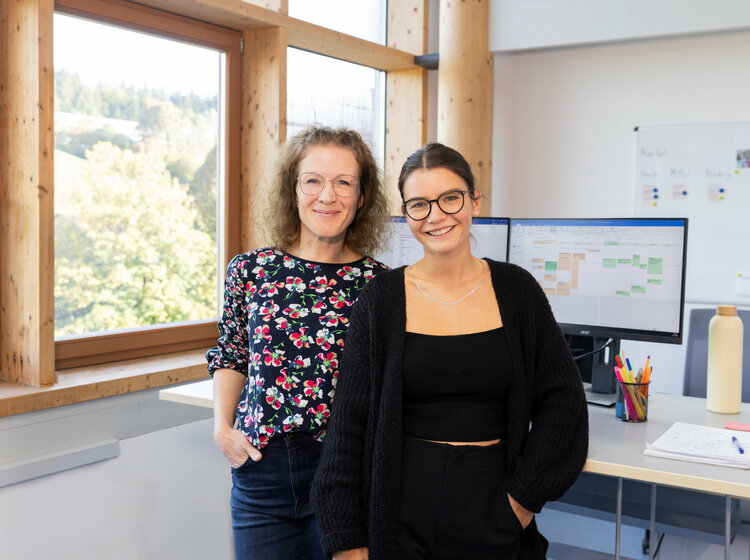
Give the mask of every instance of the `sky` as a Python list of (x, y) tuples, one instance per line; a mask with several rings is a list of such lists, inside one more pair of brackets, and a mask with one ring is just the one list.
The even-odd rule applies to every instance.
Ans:
[(186, 94), (192, 93), (211, 98), (219, 93), (221, 55), (219, 51), (166, 39), (56, 13), (54, 21), (54, 64), (56, 70), (64, 69), (78, 74), (84, 83), (96, 87), (100, 82), (116, 86), (133, 85), (137, 90), (144, 86), (154, 89), (162, 89), (169, 94), (176, 91)]
[(289, 16), (381, 44), (385, 42), (386, 0), (289, 0), (288, 6)]

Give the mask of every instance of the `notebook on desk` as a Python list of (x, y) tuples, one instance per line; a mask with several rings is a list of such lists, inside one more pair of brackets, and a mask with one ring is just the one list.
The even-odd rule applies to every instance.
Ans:
[(596, 393), (591, 391), (591, 384), (587, 382), (583, 382), (584, 390), (587, 402), (590, 404), (607, 407), (611, 407), (615, 406), (616, 400), (616, 393)]
[(750, 469), (750, 434), (746, 432), (677, 422), (652, 443), (646, 443), (645, 455), (723, 466), (746, 469)]

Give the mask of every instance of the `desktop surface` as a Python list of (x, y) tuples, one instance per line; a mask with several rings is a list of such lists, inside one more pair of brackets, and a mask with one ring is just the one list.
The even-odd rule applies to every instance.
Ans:
[(591, 389), (591, 383), (585, 382), (583, 383), (586, 399), (588, 404), (606, 407), (614, 407), (616, 402), (616, 392), (608, 393), (593, 392)]
[(750, 474), (748, 470), (643, 455), (646, 442), (653, 442), (676, 422), (681, 422), (721, 428), (729, 421), (750, 423), (750, 403), (743, 403), (740, 414), (721, 414), (707, 411), (705, 399), (678, 395), (652, 394), (649, 398), (648, 420), (641, 423), (629, 423), (618, 420), (613, 409), (597, 406), (589, 406), (589, 451), (584, 470), (589, 472), (647, 482), (746, 499), (750, 498)]

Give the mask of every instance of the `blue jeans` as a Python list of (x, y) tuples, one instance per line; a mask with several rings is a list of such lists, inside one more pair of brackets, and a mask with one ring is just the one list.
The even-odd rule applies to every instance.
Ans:
[(233, 485), (230, 502), (231, 506), (235, 553), (236, 560), (325, 560), (329, 558), (322, 550), (317, 523), (313, 515), (309, 499), (311, 483), (320, 459), (323, 445), (304, 432), (293, 432), (282, 436), (276, 436), (261, 450), (263, 457), (257, 464), (250, 459), (242, 466), (232, 470)]

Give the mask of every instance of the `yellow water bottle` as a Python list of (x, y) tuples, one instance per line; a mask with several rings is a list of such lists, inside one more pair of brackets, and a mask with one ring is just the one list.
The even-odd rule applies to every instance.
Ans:
[(743, 326), (742, 321), (737, 315), (737, 306), (718, 305), (716, 315), (709, 321), (708, 346), (708, 357), (706, 399), (707, 409), (714, 412), (731, 414), (740, 412), (742, 392)]

